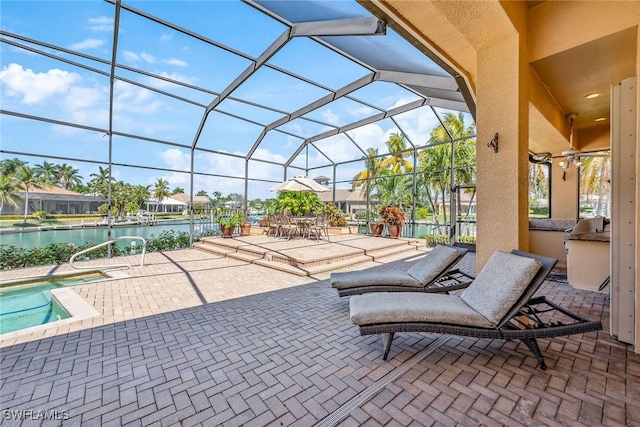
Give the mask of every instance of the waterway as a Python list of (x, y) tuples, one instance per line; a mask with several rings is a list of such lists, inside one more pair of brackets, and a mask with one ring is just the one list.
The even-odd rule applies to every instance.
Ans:
[[(29, 231), (14, 233), (5, 233), (0, 235), (0, 244), (5, 245), (14, 245), (18, 247), (43, 247), (53, 243), (72, 243), (76, 245), (81, 245), (88, 241), (97, 244), (107, 241), (107, 227), (99, 227), (97, 228), (79, 228), (39, 231)], [(112, 228), (111, 236), (114, 238), (124, 236), (139, 236), (147, 239), (153, 236), (158, 237), (164, 230), (171, 230), (189, 232), (189, 222), (185, 221), (173, 222), (159, 223), (155, 225), (129, 226), (117, 226)]]

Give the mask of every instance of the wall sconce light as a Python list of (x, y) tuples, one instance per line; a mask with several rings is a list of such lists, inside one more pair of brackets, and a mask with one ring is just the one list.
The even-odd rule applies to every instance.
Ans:
[(496, 133), (493, 139), (488, 143), (487, 144), (488, 147), (493, 147), (495, 153), (499, 152), (498, 151), (498, 133)]

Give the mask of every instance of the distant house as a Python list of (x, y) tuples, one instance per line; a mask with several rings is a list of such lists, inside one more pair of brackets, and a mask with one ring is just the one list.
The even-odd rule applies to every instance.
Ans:
[[(366, 211), (367, 207), (366, 195), (361, 194), (361, 190), (335, 189), (335, 202), (333, 199), (333, 191), (318, 193), (317, 194), (321, 201), (326, 202), (334, 202), (334, 204), (344, 212), (350, 214), (355, 214), (362, 211)], [(377, 200), (370, 199), (370, 205), (376, 204)]]
[(329, 186), (330, 178), (325, 176), (319, 176), (312, 179), (323, 186)]
[(158, 207), (158, 201), (154, 198), (149, 199), (147, 202), (147, 210), (152, 212), (175, 213), (177, 212), (180, 213), (184, 211), (188, 208), (188, 203), (178, 200), (172, 196), (170, 197), (166, 197), (161, 200)]
[[(203, 209), (207, 210), (214, 208), (208, 196), (198, 196), (194, 195), (193, 200), (194, 204), (198, 204), (202, 205)], [(190, 203), (190, 195), (185, 193), (178, 193), (180, 194), (175, 194), (171, 196), (172, 199), (180, 201), (186, 203), (188, 207)]]
[[(28, 196), (28, 215), (38, 211), (42, 211), (52, 214), (80, 214), (97, 213), (99, 206), (107, 202), (106, 198), (100, 195), (90, 194), (82, 194), (61, 188), (57, 187), (50, 187), (46, 188), (36, 188), (29, 191)], [(26, 191), (20, 191), (18, 194), (21, 199), (16, 207), (12, 206), (8, 203), (4, 203), (1, 214), (6, 215), (19, 215), (24, 214), (25, 207), (24, 202), (26, 195)]]

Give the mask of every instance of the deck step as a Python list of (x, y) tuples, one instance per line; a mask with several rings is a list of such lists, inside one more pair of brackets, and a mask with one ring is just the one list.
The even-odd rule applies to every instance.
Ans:
[(194, 243), (194, 249), (210, 253), (224, 257), (229, 253), (235, 251), (220, 247), (215, 245), (203, 243)]
[(236, 259), (250, 263), (252, 263), (257, 260), (263, 259), (262, 255), (257, 256), (246, 253), (240, 252), (230, 252), (225, 255), (230, 258)]
[(420, 242), (416, 239), (402, 239), (374, 238), (358, 235), (333, 236), (331, 243), (325, 240), (311, 242), (300, 239), (290, 240), (277, 239), (256, 235), (258, 236), (239, 237), (228, 239), (217, 237), (208, 237), (194, 244), (194, 248), (213, 254), (284, 271), (301, 276), (307, 276), (337, 269), (341, 269), (366, 262), (375, 261), (388, 257), (397, 256), (405, 253), (409, 256), (418, 252)]
[(333, 262), (320, 265), (316, 265), (308, 267), (299, 265), (296, 266), (281, 262), (269, 261), (265, 259), (254, 260), (253, 263), (259, 265), (294, 274), (301, 276), (310, 276), (324, 272), (347, 267), (371, 261), (371, 257), (364, 255), (360, 255), (356, 257)]
[(392, 247), (384, 249), (380, 249), (373, 251), (367, 251), (367, 255), (371, 256), (376, 261), (384, 258), (406, 252), (416, 252), (417, 248), (413, 245), (405, 245), (401, 246)]

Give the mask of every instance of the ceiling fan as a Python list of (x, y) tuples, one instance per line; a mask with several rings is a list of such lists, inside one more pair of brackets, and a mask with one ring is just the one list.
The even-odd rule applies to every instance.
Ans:
[(580, 160), (581, 151), (573, 147), (573, 121), (577, 115), (576, 113), (572, 113), (566, 116), (570, 121), (570, 136), (569, 140), (570, 144), (570, 148), (568, 150), (564, 150), (561, 154), (561, 156), (566, 159), (561, 161), (557, 164), (563, 169), (568, 169), (571, 164), (573, 164), (577, 167), (579, 167), (583, 164)]
[[(558, 158), (562, 159), (557, 164), (563, 169), (568, 169), (572, 163), (575, 167), (580, 167), (583, 163), (581, 159), (588, 157), (609, 157), (609, 150), (607, 149), (602, 150), (584, 151), (574, 148), (573, 143), (573, 122), (577, 114), (573, 113), (566, 116), (570, 121), (570, 148), (561, 152), (561, 156), (555, 156), (552, 158)], [(550, 153), (543, 153), (547, 157)]]

